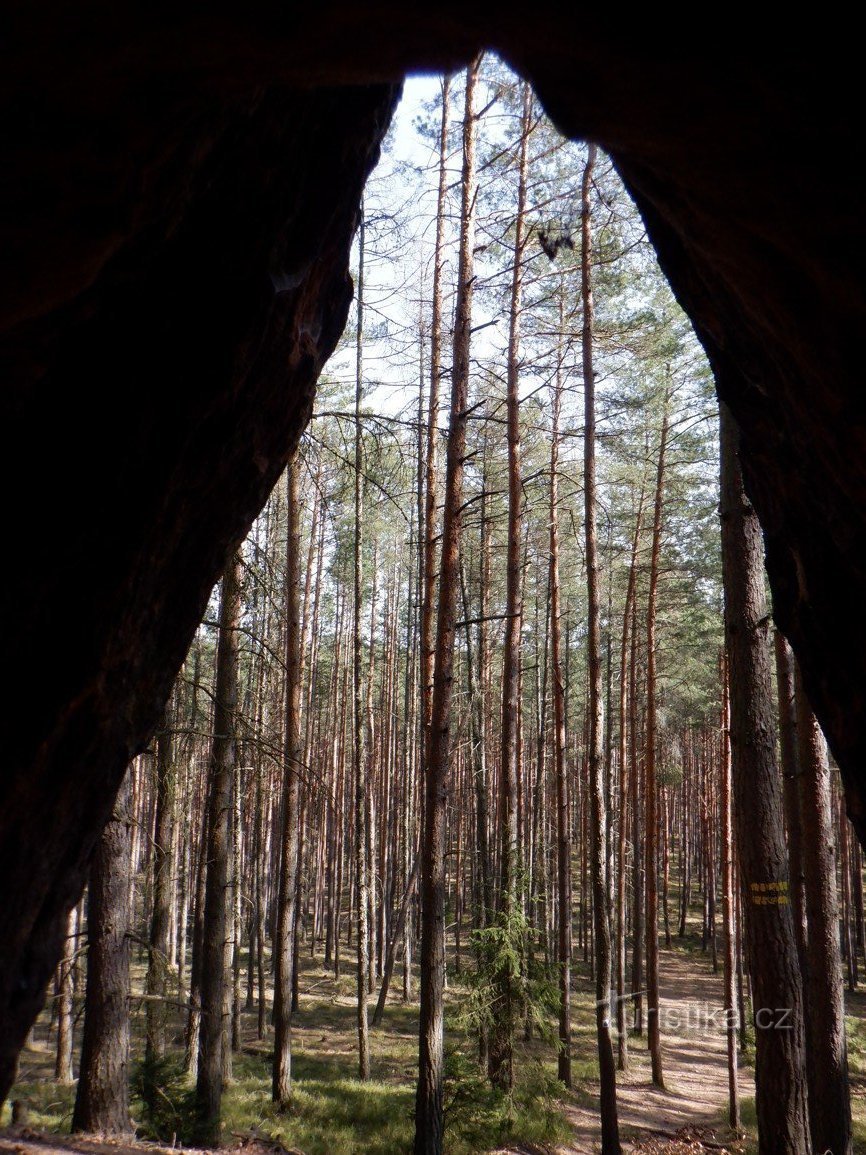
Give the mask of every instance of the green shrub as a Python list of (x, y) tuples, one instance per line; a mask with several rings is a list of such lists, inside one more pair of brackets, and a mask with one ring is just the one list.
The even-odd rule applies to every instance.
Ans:
[(134, 1111), (144, 1137), (165, 1142), (176, 1140), (186, 1143), (190, 1141), (194, 1116), (194, 1093), (180, 1057), (145, 1057), (133, 1066), (131, 1085)]

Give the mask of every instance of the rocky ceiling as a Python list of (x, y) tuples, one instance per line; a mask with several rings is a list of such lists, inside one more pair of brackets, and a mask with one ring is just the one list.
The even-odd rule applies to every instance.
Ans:
[(742, 428), (747, 486), (764, 525), (776, 616), (800, 657), (809, 690), (846, 779), (848, 806), (862, 839), (866, 831), (866, 609), (866, 433), (861, 368), (864, 303), (863, 150), (854, 36), (823, 44), (820, 28), (771, 32), (726, 25), (709, 45), (695, 33), (578, 7), (565, 19), (557, 6), (537, 0), (530, 12), (484, 3), (293, 6), (284, 2), (176, 6), (34, 0), (6, 6), (3, 19), (2, 297), (0, 301), (4, 566), (3, 663), (8, 675), (0, 750), (0, 1096), (11, 1083), (15, 1059), (55, 963), (65, 913), (82, 889), (88, 859), (126, 764), (147, 740), (213, 584), (271, 488), (308, 415), (318, 372), (339, 336), (352, 294), (347, 264), (359, 197), (406, 70), (456, 68), (481, 45), (496, 48), (529, 78), (562, 130), (597, 140), (611, 153), (643, 213), (667, 273), (713, 359), (719, 386)]

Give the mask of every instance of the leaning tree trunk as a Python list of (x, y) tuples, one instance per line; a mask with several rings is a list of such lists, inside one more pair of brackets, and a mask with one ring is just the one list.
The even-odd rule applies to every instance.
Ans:
[(419, 1072), (416, 1100), (414, 1155), (441, 1155), (443, 1147), (444, 972), (445, 821), (451, 746), (451, 706), (453, 687), (453, 658), (458, 604), (463, 475), (467, 418), (473, 267), (475, 194), (475, 144), (476, 124), (474, 104), (479, 62), (476, 58), (467, 70), (463, 135), (463, 166), (460, 245), (452, 363), (452, 382), (447, 449), (438, 611), (429, 748), (425, 768), (425, 807), (421, 873), (421, 910)]
[(798, 748), (802, 782), (802, 853), (806, 913), (808, 929), (804, 990), (806, 1011), (807, 1067), (812, 1151), (848, 1155), (852, 1150), (850, 1097), (849, 1092), (836, 873), (836, 826), (833, 813), (830, 772), (823, 734), (809, 705), (798, 669), (795, 676)]
[(591, 865), (596, 959), (596, 1027), (600, 1082), (600, 1101), (603, 1155), (618, 1155), (620, 1148), (617, 1113), (615, 1064), (611, 1035), (610, 981), (611, 977), (611, 937), (609, 895), (605, 868), (606, 864), (607, 822), (603, 759), (603, 710), (597, 527), (595, 449), (596, 434), (595, 377), (593, 362), (593, 303), (591, 269), (591, 185), (596, 153), (596, 147), (590, 143), (582, 183), (582, 247), (581, 260), (583, 311), (582, 347), (585, 409), (584, 455), (585, 539), (588, 603), (587, 617), (589, 692), (589, 740), (588, 751), (591, 816)]
[(221, 1103), (224, 1075), (224, 1055), (223, 1051), (227, 922), (228, 870), (232, 814), (232, 789), (236, 755), (235, 717), (238, 697), (238, 630), (240, 623), (242, 558), (238, 551), (224, 573), (221, 593), (214, 710), (214, 727), (209, 770), (207, 859), (203, 921), (199, 1052), (196, 1090), (197, 1140), (204, 1145), (216, 1145), (219, 1140)]
[(286, 631), (285, 653), (286, 659), (285, 720), (283, 782), (283, 810), (276, 938), (274, 945), (275, 976), (274, 985), (274, 1019), (275, 1037), (272, 1076), (272, 1100), (281, 1107), (288, 1107), (291, 1096), (291, 1057), (292, 978), (295, 959), (294, 925), (296, 913), (299, 839), (299, 779), (302, 755), (300, 718), (301, 688), (300, 583), (300, 545), (298, 479), (298, 451), (292, 455), (287, 468), (287, 541), (285, 581)]
[(129, 1059), (130, 1037), (128, 1000), (130, 991), (129, 911), (131, 849), (130, 778), (128, 772), (117, 798), (112, 816), (101, 837), (91, 865), (88, 904), (88, 957), (81, 1064), (71, 1130), (106, 1135), (126, 1134), (133, 1130), (129, 1114)]
[(776, 742), (770, 668), (770, 622), (765, 596), (761, 533), (756, 514), (745, 494), (738, 455), (739, 433), (724, 402), (720, 408), (721, 458), (721, 525), (726, 638), (730, 664), (732, 766), (735, 821), (749, 957), (756, 1036), (755, 1075), (759, 1155), (800, 1155), (810, 1149), (808, 1123), (802, 988), (788, 890), (788, 865), (784, 831), (782, 783), (776, 758)]

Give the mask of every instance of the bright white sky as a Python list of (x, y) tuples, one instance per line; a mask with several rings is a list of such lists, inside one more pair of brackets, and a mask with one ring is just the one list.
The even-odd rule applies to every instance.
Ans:
[[(367, 385), (366, 403), (376, 412), (391, 415), (417, 407), (419, 299), (429, 300), (435, 223), (435, 201), (438, 172), (438, 147), (419, 133), (415, 121), (429, 114), (424, 107), (437, 98), (441, 83), (439, 76), (408, 77), (380, 163), (371, 176), (365, 201), (368, 224), (365, 267), (365, 331), (364, 366)], [(355, 367), (349, 332), (327, 367), (326, 376), (353, 388)], [(399, 219), (399, 236), (394, 236), (390, 224), (381, 219), (388, 212)], [(459, 178), (460, 157), (454, 152), (452, 182)], [(352, 254), (353, 272), (358, 266), (357, 241)], [(349, 319), (350, 329), (354, 324), (354, 312)]]

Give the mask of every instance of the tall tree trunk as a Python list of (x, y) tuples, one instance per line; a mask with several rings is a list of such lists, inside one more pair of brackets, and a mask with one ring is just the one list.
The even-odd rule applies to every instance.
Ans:
[[(166, 1011), (165, 1002), (171, 908), (171, 889), (172, 867), (171, 844), (173, 823), (174, 787), (171, 734), (168, 727), (168, 712), (166, 709), (157, 737), (155, 774), (156, 780), (156, 815), (153, 851), (153, 898), (149, 940), (150, 946), (146, 984), (148, 999), (146, 1006), (146, 1060), (152, 1062), (164, 1058), (166, 1042)], [(149, 1095), (156, 1088), (147, 1087)]]
[(839, 914), (836, 884), (836, 831), (831, 794), (830, 771), (823, 734), (809, 705), (798, 669), (796, 673), (796, 709), (799, 758), (802, 777), (802, 855), (808, 935), (804, 989), (806, 1015), (807, 1069), (809, 1092), (809, 1115), (813, 1152), (833, 1151), (833, 1155), (849, 1155), (852, 1149), (851, 1120), (839, 931)]
[(72, 1130), (105, 1135), (121, 1135), (133, 1131), (129, 1113), (129, 1058), (130, 1036), (129, 1019), (130, 967), (129, 928), (130, 924), (129, 891), (131, 852), (130, 776), (128, 771), (117, 797), (112, 815), (97, 846), (90, 870), (88, 906), (88, 960), (80, 1073), (72, 1121)]
[(475, 96), (479, 62), (476, 58), (467, 70), (463, 133), (463, 161), (460, 244), (453, 344), (451, 399), (447, 451), (432, 710), (429, 748), (425, 768), (425, 810), (422, 854), (420, 983), (419, 1074), (416, 1100), (414, 1155), (441, 1155), (443, 1142), (444, 950), (445, 827), (451, 741), (451, 704), (453, 688), (453, 656), (458, 605), (463, 476), (467, 418), (473, 270), (475, 190)]
[(740, 1126), (740, 1114), (737, 1071), (737, 1024), (738, 1018), (735, 983), (736, 979), (736, 920), (734, 906), (733, 864), (734, 860), (731, 800), (730, 705), (730, 695), (727, 662), (723, 650), (720, 656), (722, 701), (720, 733), (720, 777), (722, 844), (722, 881), (724, 912), (724, 1004), (725, 1009), (729, 1097), (729, 1125), (737, 1132)]
[[(629, 789), (632, 795), (632, 802), (636, 809), (636, 782), (631, 782), (627, 772), (629, 716), (628, 705), (629, 683), (629, 665), (628, 661), (630, 629), (634, 616), (637, 578), (637, 559), (642, 527), (646, 479), (642, 478), (635, 520), (623, 617), (620, 657), (619, 707), (619, 757), (620, 779), (619, 801), (620, 805), (617, 892), (617, 1027), (618, 1041), (617, 1064), (621, 1071), (628, 1070), (628, 1044), (626, 978), (626, 855)], [(632, 732), (632, 744), (636, 744), (636, 735)]]
[[(522, 510), (523, 494), (520, 459), (519, 362), (529, 137), (532, 112), (532, 89), (524, 81), (511, 290), (507, 360), (508, 530), (506, 563), (506, 613), (503, 655), (500, 784), (501, 793), (499, 915), (505, 935), (511, 938), (516, 932), (523, 879), (518, 878), (519, 842), (519, 790), (521, 747), (519, 742), (521, 639), (523, 613), (522, 552)], [(497, 961), (488, 1056), (488, 1072), (493, 1086), (509, 1092), (514, 1084), (513, 1059), (514, 1030), (520, 996), (515, 986), (517, 978), (511, 957)], [(526, 943), (509, 941), (509, 949), (523, 953)]]
[(777, 690), (779, 706), (779, 733), (790, 878), (790, 898), (800, 967), (805, 975), (807, 934), (806, 911), (804, 887), (801, 799), (802, 782), (798, 743), (794, 669), (794, 658), (788, 642), (779, 631), (774, 630)]
[(647, 596), (647, 754), (645, 786), (647, 790), (647, 1040), (652, 1068), (652, 1081), (658, 1087), (664, 1087), (664, 1073), (662, 1069), (662, 1040), (659, 1029), (658, 1012), (658, 787), (656, 772), (656, 760), (658, 752), (658, 731), (656, 707), (656, 606), (658, 594), (659, 557), (662, 550), (662, 530), (664, 506), (665, 462), (669, 418), (665, 396), (656, 472), (656, 494), (652, 516), (652, 546), (650, 558), (649, 592)]
[(856, 990), (857, 982), (857, 954), (855, 937), (852, 931), (851, 908), (851, 885), (852, 863), (849, 848), (849, 836), (848, 822), (840, 797), (838, 807), (838, 821), (837, 825), (840, 851), (841, 899), (842, 953), (846, 963), (848, 976), (848, 989), (852, 992)]
[(301, 698), (300, 567), (300, 517), (298, 483), (299, 462), (296, 450), (287, 466), (287, 534), (285, 588), (286, 629), (285, 640), (286, 677), (283, 776), (283, 808), (276, 940), (274, 944), (275, 977), (274, 982), (274, 1023), (275, 1033), (272, 1078), (272, 1100), (282, 1108), (288, 1107), (291, 1099), (291, 1058), (292, 979), (295, 959), (294, 926), (296, 913), (299, 843), (299, 782), (302, 756), (300, 716)]
[(361, 414), (363, 383), (363, 352), (365, 233), (364, 208), (362, 201), (359, 229), (359, 265), (357, 283), (354, 482), (354, 553), (353, 674), (353, 771), (355, 807), (355, 893), (358, 925), (356, 970), (357, 984), (357, 1022), (359, 1053), (359, 1079), (368, 1080), (370, 1073), (369, 1028), (367, 1006), (370, 947), (369, 909), (368, 810), (365, 747), (365, 707), (363, 673), (363, 645), (361, 620), (362, 600), (363, 448)]
[(735, 820), (756, 1026), (755, 1076), (759, 1155), (799, 1155), (809, 1150), (802, 988), (788, 890), (788, 866), (784, 832), (782, 783), (776, 759), (776, 739), (771, 697), (769, 636), (770, 622), (765, 599), (761, 533), (757, 517), (744, 491), (738, 453), (739, 433), (724, 402), (720, 408), (721, 458), (721, 519), (726, 638), (730, 663), (732, 760)]
[(656, 650), (656, 613), (662, 528), (666, 454), (669, 423), (668, 399), (665, 395), (657, 466), (647, 611), (646, 744), (645, 777), (646, 819), (646, 945), (647, 967), (647, 1030), (653, 1081), (656, 1086), (664, 1088), (660, 1035), (659, 1006), (658, 887), (658, 787), (656, 769), (658, 737), (657, 725)]
[(205, 813), (197, 848), (196, 861), (191, 965), (190, 972), (189, 1005), (185, 1043), (186, 1049), (185, 1065), (188, 1074), (192, 1076), (197, 1072), (201, 1030), (201, 995), (204, 940), (204, 916), (208, 833), (207, 814)]
[(589, 737), (588, 752), (591, 817), (591, 863), (596, 963), (596, 1026), (600, 1081), (600, 1100), (603, 1155), (618, 1155), (620, 1148), (617, 1113), (615, 1064), (611, 1036), (610, 982), (611, 978), (611, 937), (609, 897), (606, 875), (607, 821), (603, 758), (603, 711), (597, 527), (595, 374), (593, 365), (594, 315), (591, 267), (592, 263), (591, 194), (596, 147), (590, 143), (582, 181), (582, 227), (581, 276), (583, 303), (582, 355), (585, 409), (584, 454), (585, 544), (588, 601), (587, 626), (587, 658), (589, 689)]
[[(479, 672), (476, 673), (470, 618), (470, 604), (462, 564), (460, 576), (465, 633), (467, 679), (470, 704), (469, 716), (472, 751), (471, 772), (473, 783), (475, 822), (475, 851), (476, 875), (475, 926), (488, 927), (492, 913), (492, 881), (490, 869), (487, 830), (488, 823), (486, 753), (484, 727), (483, 699), (480, 649), (479, 645)], [(482, 520), (484, 517), (484, 501), (482, 497)]]
[(554, 728), (553, 740), (556, 785), (557, 843), (557, 962), (559, 986), (559, 1017), (558, 1077), (569, 1089), (572, 1085), (571, 1060), (571, 966), (572, 944), (572, 895), (571, 891), (572, 849), (569, 788), (566, 760), (565, 693), (561, 650), (562, 645), (558, 502), (559, 498), (559, 425), (562, 389), (563, 298), (560, 294), (560, 346), (554, 387), (552, 391), (552, 417), (550, 463), (549, 539), (550, 635)]
[(633, 859), (632, 882), (633, 908), (633, 939), (631, 988), (634, 1005), (634, 1029), (640, 1035), (643, 1031), (643, 968), (645, 927), (644, 906), (646, 890), (644, 872), (642, 813), (642, 802), (645, 792), (642, 788), (638, 733), (637, 662), (638, 658), (637, 608), (635, 600), (632, 611), (630, 658), (629, 669), (629, 727), (631, 735), (630, 779), (632, 818), (632, 847)]
[(70, 1083), (74, 1082), (73, 1062), (75, 967), (75, 954), (78, 931), (78, 906), (69, 912), (62, 956), (58, 965), (57, 984), (57, 1003), (58, 1027), (55, 1066), (55, 1079), (60, 1083)]
[(441, 110), (439, 144), (438, 179), (430, 339), (430, 381), (426, 438), (425, 493), (423, 520), (423, 568), (421, 600), (420, 649), (423, 710), (424, 758), (429, 759), (435, 652), (435, 616), (433, 610), (437, 571), (436, 565), (439, 413), (442, 370), (441, 366), (444, 242), (446, 210), (450, 77), (446, 74), (441, 81)]
[(228, 865), (231, 834), (233, 778), (236, 760), (236, 715), (238, 700), (238, 632), (241, 614), (242, 556), (237, 552), (224, 573), (221, 593), (214, 710), (214, 729), (209, 768), (207, 861), (203, 923), (201, 987), (201, 1019), (196, 1090), (197, 1138), (202, 1144), (215, 1145), (219, 1140), (221, 1100), (224, 1076), (223, 1022), (226, 978), (225, 963), (227, 932)]

